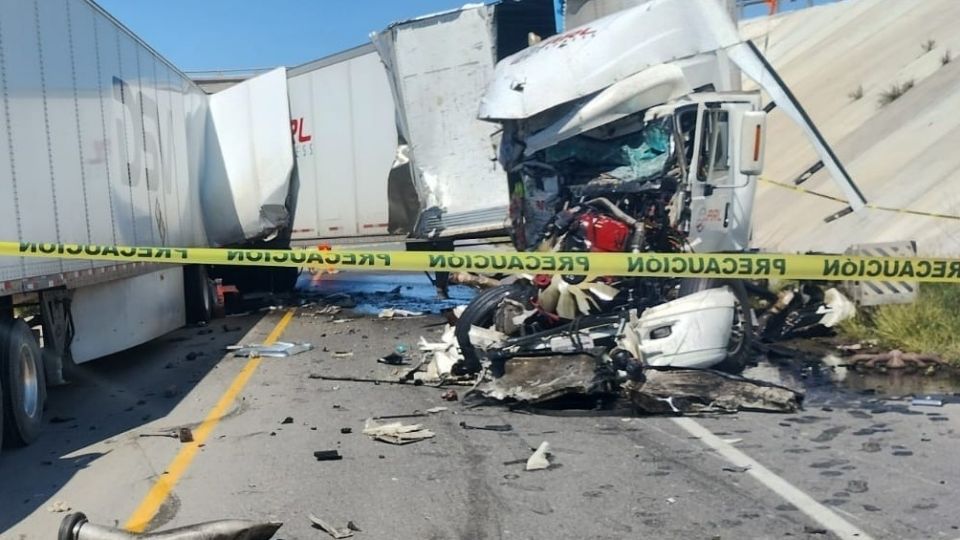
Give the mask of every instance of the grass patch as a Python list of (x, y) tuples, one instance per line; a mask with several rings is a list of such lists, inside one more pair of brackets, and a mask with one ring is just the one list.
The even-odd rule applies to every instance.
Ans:
[(895, 83), (888, 89), (880, 93), (879, 102), (879, 106), (884, 106), (889, 104), (898, 99), (909, 90), (913, 88), (915, 82), (911, 79), (901, 83)]
[(864, 91), (862, 85), (859, 85), (856, 89), (848, 94), (848, 96), (852, 101), (856, 101), (862, 98), (864, 94)]
[(928, 39), (927, 41), (921, 44), (921, 47), (924, 53), (928, 53), (934, 49), (936, 45), (936, 41), (932, 39)]
[(956, 366), (960, 365), (960, 286), (949, 284), (922, 284), (917, 300), (914, 304), (887, 305), (861, 309), (856, 318), (840, 323), (839, 334), (846, 338), (859, 341), (871, 339), (877, 340), (882, 348), (937, 355)]

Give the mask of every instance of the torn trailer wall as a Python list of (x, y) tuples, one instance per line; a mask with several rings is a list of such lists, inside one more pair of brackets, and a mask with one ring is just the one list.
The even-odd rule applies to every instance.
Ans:
[(289, 227), (291, 218), (288, 206), (293, 158), (290, 135), (290, 117), (286, 73), (285, 68), (277, 68), (208, 97), (208, 113), (205, 146), (204, 176), (200, 191), (203, 218), (210, 243), (215, 246), (236, 245), (252, 240), (269, 239)]
[(414, 236), (424, 238), (466, 236), (503, 232), (507, 221), (508, 193), (507, 176), (496, 160), (499, 127), (477, 119), (477, 105), (493, 74), (494, 64), (501, 55), (512, 53), (523, 44), (530, 32), (549, 37), (554, 27), (554, 13), (540, 0), (486, 5), (471, 5), (461, 9), (397, 23), (371, 37), (387, 69), (397, 109), (397, 124), (402, 138), (409, 144), (413, 178), (421, 209)]

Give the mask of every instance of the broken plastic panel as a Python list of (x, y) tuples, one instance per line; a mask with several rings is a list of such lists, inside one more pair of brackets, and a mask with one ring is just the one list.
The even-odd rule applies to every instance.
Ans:
[(235, 356), (242, 357), (266, 357), (277, 358), (293, 356), (314, 349), (313, 345), (309, 343), (276, 342), (270, 345), (262, 344), (236, 345), (226, 347), (226, 350), (232, 352)]

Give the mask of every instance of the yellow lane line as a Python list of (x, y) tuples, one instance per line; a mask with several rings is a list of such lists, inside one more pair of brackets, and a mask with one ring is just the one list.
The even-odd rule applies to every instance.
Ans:
[[(199, 427), (193, 431), (194, 441), (183, 445), (168, 466), (165, 473), (159, 477), (136, 509), (131, 515), (124, 526), (126, 530), (136, 533), (143, 532), (157, 513), (175, 486), (187, 470), (201, 447), (212, 433), (238, 395), (249, 381), (261, 362), (261, 358), (255, 357), (249, 359)], [(290, 309), (284, 315), (266, 339), (264, 344), (272, 344), (280, 337), (295, 313), (295, 309)]]

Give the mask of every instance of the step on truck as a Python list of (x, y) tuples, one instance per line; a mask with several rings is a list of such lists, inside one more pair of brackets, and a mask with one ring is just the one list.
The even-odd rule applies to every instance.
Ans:
[[(290, 176), (293, 165), (285, 69), (274, 70), (210, 97), (188, 78), (97, 5), (87, 0), (7, 0), (0, 2), (0, 238), (7, 241), (135, 246), (186, 247), (278, 245), (288, 239), (291, 211)], [(183, 325), (188, 320), (209, 321), (214, 301), (212, 277), (204, 266), (185, 266), (1, 257), (0, 264), (0, 434), (5, 445), (26, 445), (39, 436), (47, 386), (64, 383), (64, 369), (147, 342)]]

